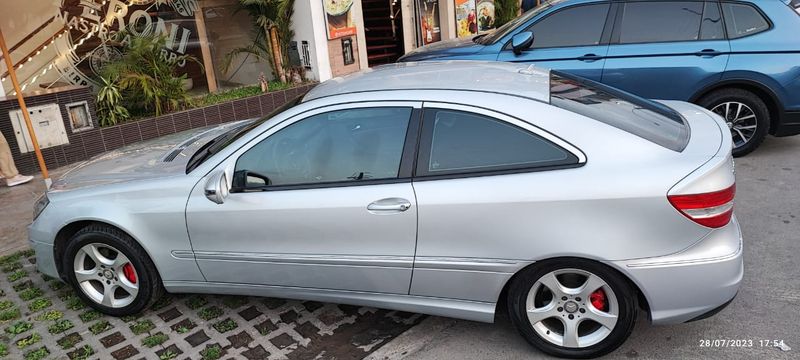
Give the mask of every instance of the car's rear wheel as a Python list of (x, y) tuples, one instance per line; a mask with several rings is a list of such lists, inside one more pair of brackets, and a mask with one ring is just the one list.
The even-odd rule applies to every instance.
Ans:
[(734, 88), (716, 90), (702, 98), (698, 103), (725, 119), (732, 136), (734, 144), (733, 155), (737, 157), (745, 155), (756, 149), (764, 140), (769, 131), (770, 123), (770, 117), (768, 109), (763, 100), (755, 94), (745, 90)]
[(626, 280), (619, 274), (603, 265), (583, 259), (558, 259), (539, 263), (516, 276), (509, 289), (508, 302), (510, 318), (522, 335), (533, 345), (545, 353), (561, 357), (574, 358), (585, 358), (601, 356), (614, 350), (626, 340), (633, 328), (636, 316), (636, 295)]
[(135, 314), (141, 311), (163, 294), (163, 288), (155, 267), (147, 254), (131, 237), (115, 228), (103, 225), (91, 225), (81, 230), (70, 239), (66, 247), (62, 267), (68, 280), (73, 286), (82, 300), (94, 308), (109, 315), (122, 316)]

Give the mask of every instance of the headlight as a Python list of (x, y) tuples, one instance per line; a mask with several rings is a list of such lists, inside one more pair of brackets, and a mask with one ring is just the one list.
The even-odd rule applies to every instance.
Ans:
[(49, 200), (46, 193), (40, 197), (35, 203), (33, 209), (33, 220), (36, 220), (49, 203)]

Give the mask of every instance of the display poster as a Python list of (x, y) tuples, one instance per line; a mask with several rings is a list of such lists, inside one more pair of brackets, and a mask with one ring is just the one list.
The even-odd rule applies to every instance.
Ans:
[(476, 35), (478, 32), (477, 17), (475, 4), (475, 0), (454, 0), (455, 4), (456, 25), (458, 37), (464, 37)]
[(326, 14), (326, 23), (328, 40), (331, 40), (347, 36), (352, 36), (356, 35), (356, 27), (353, 22), (352, 13), (353, 0), (322, 0), (324, 9)]
[(422, 45), (425, 45), (437, 42), (441, 40), (441, 34), (439, 16), (439, 0), (417, 0), (417, 5), (419, 16), (420, 36), (421, 34)]

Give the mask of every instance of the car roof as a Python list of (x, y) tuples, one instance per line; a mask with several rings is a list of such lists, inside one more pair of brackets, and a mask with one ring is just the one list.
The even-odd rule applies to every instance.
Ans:
[(489, 92), (523, 97), (543, 102), (549, 102), (550, 78), (549, 70), (529, 65), (487, 61), (472, 61), (453, 60), (441, 61), (412, 62), (384, 65), (341, 77), (334, 78), (324, 82), (314, 88), (304, 97), (304, 101), (337, 95), (365, 92), (400, 90), (443, 90)]

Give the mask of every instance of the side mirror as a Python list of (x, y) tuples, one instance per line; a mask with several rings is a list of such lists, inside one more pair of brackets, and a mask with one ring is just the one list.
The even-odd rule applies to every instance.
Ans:
[(531, 47), (534, 41), (534, 35), (531, 31), (526, 31), (517, 34), (512, 37), (511, 44), (512, 49), (515, 55), (519, 55), (525, 50)]
[(211, 176), (207, 181), (204, 188), (204, 192), (206, 197), (213, 202), (218, 204), (222, 204), (227, 196), (229, 191), (227, 183), (227, 177), (224, 171), (219, 171), (219, 172)]

